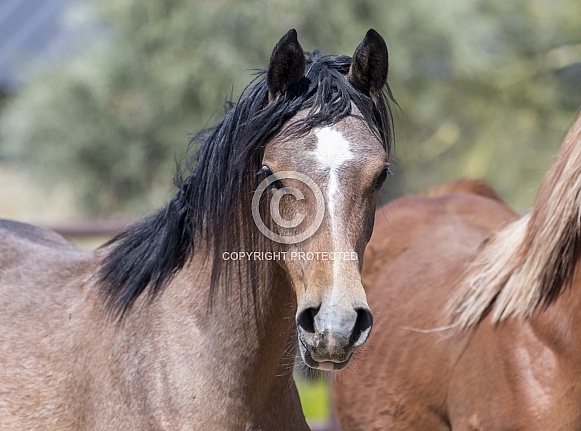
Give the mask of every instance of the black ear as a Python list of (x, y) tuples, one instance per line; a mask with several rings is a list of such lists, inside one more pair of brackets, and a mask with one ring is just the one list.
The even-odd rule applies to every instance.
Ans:
[(305, 66), (305, 55), (302, 48), (298, 42), (296, 30), (291, 29), (280, 40), (275, 47), (272, 53), (267, 73), (267, 82), (270, 100), (272, 100), (283, 94), (293, 84), (297, 82), (304, 76)]
[(370, 29), (363, 40), (355, 50), (348, 75), (349, 82), (357, 89), (373, 98), (382, 90), (387, 81), (388, 69), (388, 51), (387, 46), (383, 38), (375, 30)]

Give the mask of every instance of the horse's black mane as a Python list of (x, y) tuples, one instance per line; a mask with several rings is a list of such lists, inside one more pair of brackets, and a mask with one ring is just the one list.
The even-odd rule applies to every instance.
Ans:
[[(221, 253), (242, 241), (248, 246), (258, 239), (257, 231), (251, 221), (247, 198), (256, 186), (256, 172), (261, 166), (261, 152), (267, 142), (281, 131), (282, 127), (301, 110), (308, 109), (308, 114), (290, 128), (291, 137), (304, 135), (313, 127), (332, 124), (351, 114), (352, 104), (356, 106), (373, 133), (380, 138), (388, 154), (393, 138), (393, 126), (389, 101), (393, 99), (388, 86), (374, 100), (353, 87), (346, 78), (351, 62), (351, 57), (338, 55), (323, 56), (308, 53), (304, 78), (289, 88), (286, 93), (269, 103), (269, 95), (264, 71), (259, 72), (240, 98), (216, 125), (195, 135), (191, 142), (199, 147), (187, 166), (191, 167), (191, 174), (178, 182), (179, 190), (166, 206), (122, 232), (107, 244), (107, 253), (98, 275), (101, 289), (113, 314), (121, 318), (146, 289), (150, 298), (157, 296), (200, 246), (213, 250), (212, 264), (212, 290), (216, 289), (221, 279), (230, 279), (219, 273), (228, 265), (222, 265)], [(239, 220), (247, 211), (249, 222)]]

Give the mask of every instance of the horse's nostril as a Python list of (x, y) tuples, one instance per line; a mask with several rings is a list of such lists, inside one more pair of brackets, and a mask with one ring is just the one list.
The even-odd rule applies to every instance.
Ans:
[(356, 320), (350, 339), (350, 344), (351, 346), (359, 344), (362, 344), (361, 338), (364, 333), (368, 333), (373, 323), (373, 318), (372, 314), (369, 309), (361, 308), (357, 310), (357, 316)]
[(315, 333), (315, 324), (314, 320), (316, 316), (320, 309), (320, 307), (316, 308), (312, 307), (304, 310), (300, 312), (297, 318), (297, 322), (298, 326), (302, 328), (305, 332), (310, 333)]

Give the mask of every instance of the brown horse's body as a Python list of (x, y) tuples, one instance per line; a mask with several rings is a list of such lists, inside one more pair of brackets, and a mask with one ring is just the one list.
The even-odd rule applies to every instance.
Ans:
[[(0, 431), (97, 431), (170, 430), (287, 431), (308, 430), (292, 375), (296, 346), (307, 366), (328, 370), (346, 368), (355, 349), (365, 343), (373, 322), (361, 280), (362, 255), (373, 228), (375, 204), (388, 171), (388, 152), (392, 134), (387, 93), (387, 47), (381, 36), (371, 29), (352, 56), (305, 56), (292, 29), (275, 45), (268, 69), (216, 126), (200, 134), (195, 167), (166, 206), (127, 229), (95, 253), (82, 252), (54, 233), (27, 225), (0, 220)], [(330, 260), (329, 254), (349, 257)]]
[[(291, 354), (285, 358), (284, 351), (294, 344), (294, 329), (288, 326), (294, 310), (286, 305), (293, 302), (293, 292), (288, 283), (273, 284), (269, 292), (260, 292), (259, 299), (262, 311), (259, 324), (270, 325), (269, 331), (259, 331), (251, 315), (253, 308), (241, 309), (239, 303), (248, 301), (243, 289), (234, 289), (228, 299), (217, 300), (214, 306), (215, 315), (228, 315), (232, 320), (226, 325), (219, 319), (205, 320), (209, 281), (209, 272), (197, 272), (194, 289), (190, 270), (180, 273), (165, 293), (152, 304), (138, 303), (130, 318), (118, 325), (110, 321), (94, 285), (94, 276), (100, 256), (79, 251), (52, 233), (39, 230), (23, 235), (18, 233), (24, 226), (10, 223), (8, 231), (0, 229), (3, 239), (0, 249), (1, 286), (0, 293), (2, 337), (0, 343), (0, 428), (4, 430), (68, 429), (123, 430), (190, 429), (203, 418), (203, 429), (252, 429), (251, 424), (257, 429), (306, 429), (297, 394), (291, 379)], [(231, 353), (240, 351), (239, 345), (244, 345), (244, 357)], [(194, 259), (192, 266), (201, 264)]]
[[(363, 275), (370, 306), (375, 314), (375, 330), (365, 349), (354, 360), (351, 368), (337, 376), (334, 387), (334, 401), (343, 430), (390, 430), (445, 431), (454, 430), (509, 431), (522, 430), (581, 430), (581, 278), (576, 270), (580, 250), (581, 176), (581, 118), (572, 130), (531, 214), (520, 217), (479, 185), (470, 193), (443, 193), (401, 199), (378, 211), (375, 230), (368, 246)], [(451, 186), (448, 191), (464, 190), (465, 184)], [(505, 274), (498, 287), (492, 282)], [(544, 229), (553, 229), (549, 236)]]

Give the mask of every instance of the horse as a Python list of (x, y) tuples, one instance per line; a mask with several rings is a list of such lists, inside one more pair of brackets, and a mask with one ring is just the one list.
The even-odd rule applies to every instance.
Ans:
[(1, 430), (308, 430), (292, 375), (297, 344), (304, 362), (314, 369), (340, 369), (346, 367), (355, 349), (365, 342), (373, 323), (361, 280), (363, 250), (371, 235), (379, 190), (387, 178), (389, 154), (393, 139), (392, 98), (387, 82), (388, 52), (384, 39), (374, 30), (369, 30), (352, 56), (304, 53), (295, 30), (288, 31), (274, 47), (267, 69), (260, 71), (216, 125), (194, 136), (195, 153), (178, 173), (176, 194), (159, 210), (128, 227), (95, 252), (81, 251), (54, 232), (10, 220), (0, 223), (0, 426)]
[(366, 252), (363, 279), (375, 317), (374, 334), (347, 370), (334, 377), (333, 400), (342, 430), (428, 430), (432, 431), (581, 430), (581, 280), (579, 256), (581, 248), (581, 115), (569, 132), (530, 212), (521, 216), (501, 201), (496, 193), (482, 184), (456, 183), (435, 191), (428, 196), (408, 196), (393, 202), (378, 212), (376, 226)]

